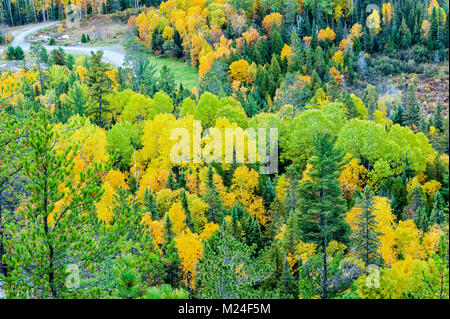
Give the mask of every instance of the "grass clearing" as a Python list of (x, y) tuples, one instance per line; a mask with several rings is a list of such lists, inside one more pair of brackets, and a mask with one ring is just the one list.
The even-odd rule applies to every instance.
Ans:
[(177, 59), (172, 57), (162, 56), (157, 56), (151, 55), (149, 58), (151, 62), (156, 64), (158, 70), (157, 75), (159, 75), (159, 71), (162, 66), (165, 65), (171, 69), (174, 74), (175, 80), (177, 82), (181, 82), (185, 88), (190, 89), (199, 86), (199, 77), (198, 70), (186, 62)]

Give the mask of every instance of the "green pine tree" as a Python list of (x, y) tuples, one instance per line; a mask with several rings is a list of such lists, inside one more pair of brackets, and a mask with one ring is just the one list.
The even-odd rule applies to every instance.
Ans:
[(154, 196), (151, 190), (147, 188), (146, 189), (144, 194), (143, 203), (144, 207), (146, 211), (147, 212), (151, 214), (152, 221), (153, 220), (158, 220), (161, 218), (160, 213), (157, 207)]
[(356, 217), (357, 221), (355, 223), (356, 228), (353, 232), (353, 246), (357, 255), (364, 261), (366, 267), (370, 264), (378, 263), (380, 256), (377, 250), (380, 245), (378, 238), (379, 233), (375, 231), (376, 224), (375, 217), (372, 211), (373, 209), (372, 203), (374, 195), (373, 192), (367, 185), (357, 200), (357, 206), (361, 208), (361, 212)]
[[(77, 149), (70, 147), (61, 151), (56, 142), (57, 136), (51, 125), (47, 111), (42, 111), (33, 127), (29, 142), (30, 152), (23, 160), (25, 184), (30, 195), (25, 206), (14, 214), (5, 226), (5, 232), (13, 235), (7, 239), (5, 246), (10, 247), (5, 255), (9, 270), (8, 276), (5, 280), (5, 289), (9, 298), (16, 297), (61, 298), (70, 294), (70, 289), (65, 283), (68, 275), (67, 264), (74, 264), (85, 268), (93, 262), (96, 251), (96, 244), (92, 235), (96, 217), (91, 214), (94, 209), (94, 204), (102, 195), (99, 173), (102, 168), (97, 165), (80, 174), (79, 179), (85, 182), (81, 185), (73, 177), (74, 159)], [(61, 205), (56, 204), (68, 194), (68, 199)], [(66, 190), (61, 190), (60, 185), (65, 185)]]
[(328, 295), (329, 284), (327, 276), (328, 272), (327, 267), (327, 248), (329, 241), (336, 240), (344, 243), (348, 242), (349, 225), (345, 222), (346, 207), (345, 200), (342, 196), (342, 192), (337, 179), (342, 169), (345, 164), (343, 151), (334, 147), (336, 139), (327, 134), (320, 133), (316, 133), (313, 139), (314, 150), (311, 161), (312, 167), (310, 174), (311, 180), (307, 180), (299, 185), (299, 201), (297, 218), (302, 240), (306, 242), (311, 242), (317, 244), (321, 249), (323, 258), (321, 276), (321, 294), (322, 298), (326, 299)]
[(110, 113), (111, 109), (107, 108), (109, 101), (105, 98), (108, 93), (112, 92), (111, 85), (111, 81), (106, 72), (110, 70), (109, 66), (102, 61), (103, 51), (98, 51), (95, 53), (91, 52), (90, 66), (87, 75), (87, 83), (89, 90), (89, 95), (91, 103), (89, 114), (94, 115), (96, 124), (102, 127), (106, 126), (107, 121), (105, 117), (105, 113)]

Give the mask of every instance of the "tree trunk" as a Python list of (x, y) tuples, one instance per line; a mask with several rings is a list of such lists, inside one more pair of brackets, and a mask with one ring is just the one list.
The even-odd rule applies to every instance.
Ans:
[(323, 224), (322, 222), (325, 231), (324, 233), (323, 244), (323, 267), (322, 288), (322, 299), (327, 299), (327, 220), (326, 215), (322, 217)]

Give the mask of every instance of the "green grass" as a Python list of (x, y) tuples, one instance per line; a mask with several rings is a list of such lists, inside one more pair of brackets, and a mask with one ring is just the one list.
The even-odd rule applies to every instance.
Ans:
[[(185, 88), (190, 89), (199, 86), (199, 79), (198, 70), (187, 63), (172, 57), (156, 56), (150, 56), (150, 62), (155, 63), (159, 71), (162, 66), (165, 65), (173, 71), (176, 82), (181, 82)], [(159, 75), (159, 72), (156, 73)]]

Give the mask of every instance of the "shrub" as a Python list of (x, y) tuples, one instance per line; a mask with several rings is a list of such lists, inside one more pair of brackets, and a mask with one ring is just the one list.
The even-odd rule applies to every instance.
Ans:
[(55, 45), (56, 42), (54, 38), (50, 38), (49, 41), (49, 45)]
[(23, 49), (19, 46), (18, 45), (15, 49), (13, 46), (9, 46), (7, 49), (6, 53), (8, 61), (9, 60), (22, 60), (26, 57), (25, 56)]
[(8, 61), (9, 60), (14, 60), (15, 58), (15, 51), (14, 47), (10, 46), (7, 49), (6, 53)]

